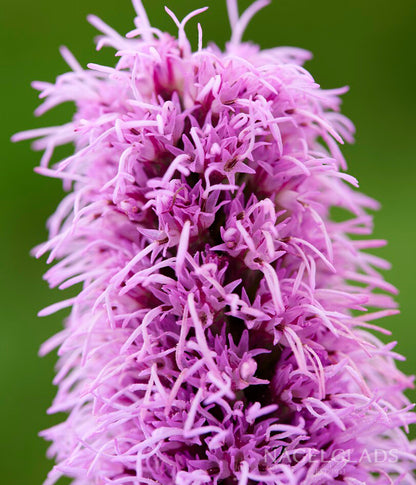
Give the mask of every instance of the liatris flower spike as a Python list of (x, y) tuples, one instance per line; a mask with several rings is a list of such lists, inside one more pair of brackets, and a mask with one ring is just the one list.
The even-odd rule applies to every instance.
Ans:
[[(377, 209), (377, 203), (354, 189), (358, 182), (348, 173), (338, 144), (353, 139), (354, 127), (339, 111), (341, 89), (323, 90), (302, 66), (311, 54), (298, 48), (262, 49), (241, 39), (248, 21), (268, 0), (257, 0), (240, 17), (236, 0), (227, 0), (233, 36), (223, 52), (214, 45), (204, 47), (200, 24), (198, 47), (194, 53), (184, 31), (189, 20), (206, 9), (195, 10), (181, 21), (166, 9), (178, 29), (178, 39), (151, 26), (140, 0), (135, 0), (135, 28), (124, 38), (93, 15), (88, 19), (101, 33), (97, 45), (115, 47), (119, 60), (114, 68), (91, 63), (85, 71), (65, 47), (60, 51), (73, 71), (59, 76), (55, 83), (34, 82), (45, 102), (35, 111), (38, 115), (63, 102), (74, 101), (76, 110), (73, 120), (63, 126), (37, 129), (16, 135), (15, 140), (37, 138), (33, 148), (44, 151), (38, 173), (62, 179), (68, 193), (49, 221), (50, 240), (36, 250), (37, 257), (49, 252), (48, 262), (58, 261), (45, 275), (51, 287), (65, 288), (82, 283), (78, 295), (39, 312), (43, 316), (70, 306), (65, 329), (42, 346), (42, 355), (58, 347), (57, 395), (49, 412), (67, 412), (66, 421), (42, 433), (52, 444), (48, 454), (57, 461), (45, 484), (51, 485), (67, 474), (76, 485), (96, 484), (165, 485), (239, 484), (322, 485), (415, 484), (415, 445), (404, 433), (416, 419), (404, 392), (413, 382), (395, 367), (394, 343), (383, 344), (369, 330), (385, 331), (372, 322), (397, 312), (392, 296), (396, 291), (378, 272), (389, 264), (364, 250), (384, 245), (383, 241), (370, 239), (372, 220), (366, 209)], [(75, 147), (74, 154), (50, 167), (54, 147), (71, 142)], [(341, 207), (351, 215), (339, 222), (331, 218), (331, 207)]]

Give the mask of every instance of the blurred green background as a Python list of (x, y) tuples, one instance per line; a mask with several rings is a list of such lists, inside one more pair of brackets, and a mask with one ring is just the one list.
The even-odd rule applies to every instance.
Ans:
[[(30, 151), (28, 143), (13, 145), (9, 142), (11, 134), (20, 130), (64, 122), (72, 112), (71, 107), (60, 108), (38, 120), (31, 115), (38, 102), (30, 83), (33, 79), (50, 81), (67, 69), (58, 52), (59, 45), (66, 44), (84, 65), (88, 62), (113, 62), (113, 52), (95, 53), (92, 37), (98, 34), (85, 20), (87, 13), (95, 13), (123, 34), (131, 28), (133, 11), (129, 0), (73, 0), (68, 3), (54, 0), (22, 1), (2, 3), (0, 24), (2, 108), (0, 136), (3, 155), (1, 202), (1, 334), (0, 369), (2, 384), (1, 402), (1, 482), (8, 485), (32, 485), (41, 484), (50, 466), (45, 457), (46, 443), (36, 436), (40, 430), (53, 424), (58, 419), (44, 414), (54, 394), (52, 383), (55, 356), (39, 359), (36, 353), (41, 342), (60, 329), (62, 314), (42, 319), (36, 318), (36, 312), (62, 296), (49, 290), (41, 278), (46, 264), (29, 258), (29, 249), (46, 238), (45, 221), (63, 194), (60, 183), (34, 174), (32, 170), (41, 155)], [(359, 178), (362, 190), (381, 201), (384, 208), (376, 216), (375, 237), (389, 239), (389, 246), (377, 252), (393, 262), (393, 269), (387, 276), (400, 290), (401, 315), (382, 322), (399, 342), (398, 350), (409, 358), (400, 367), (410, 374), (416, 371), (415, 337), (416, 298), (413, 287), (416, 271), (414, 250), (415, 224), (415, 157), (416, 105), (415, 82), (416, 69), (415, 44), (416, 4), (414, 0), (351, 0), (344, 2), (329, 0), (274, 0), (273, 4), (256, 16), (245, 36), (268, 48), (277, 45), (295, 45), (311, 50), (315, 57), (307, 66), (321, 85), (328, 88), (348, 84), (352, 90), (344, 97), (343, 112), (355, 122), (357, 129), (357, 143), (344, 149), (352, 173)], [(212, 7), (198, 19), (203, 23), (205, 41), (214, 40), (221, 45), (228, 39), (229, 31), (224, 0), (144, 0), (153, 25), (174, 32), (173, 24), (163, 10), (165, 3), (181, 17), (193, 9), (207, 5)], [(187, 28), (190, 38), (196, 40), (196, 23), (194, 19)], [(410, 393), (411, 399), (416, 400), (416, 393)], [(243, 8), (250, 2), (241, 1)]]

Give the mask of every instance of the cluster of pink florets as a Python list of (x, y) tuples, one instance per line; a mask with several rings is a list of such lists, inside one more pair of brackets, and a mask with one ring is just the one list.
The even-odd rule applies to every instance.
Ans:
[[(385, 282), (377, 269), (389, 267), (385, 261), (361, 250), (380, 246), (383, 241), (350, 239), (348, 234), (369, 236), (373, 219), (365, 212), (378, 204), (355, 190), (356, 180), (342, 171), (346, 166), (337, 144), (353, 138), (353, 124), (338, 112), (340, 90), (321, 90), (302, 65), (310, 54), (294, 47), (264, 50), (240, 40), (249, 18), (267, 2), (260, 0), (239, 17), (235, 1), (227, 2), (234, 35), (223, 53), (214, 45), (203, 49), (201, 28), (197, 52), (192, 52), (184, 31), (185, 24), (198, 10), (180, 22), (170, 13), (179, 28), (178, 40), (150, 26), (141, 4), (136, 0), (136, 29), (123, 38), (94, 16), (89, 21), (104, 33), (98, 44), (115, 47), (120, 58), (115, 68), (93, 65), (84, 71), (65, 48), (62, 52), (73, 71), (58, 77), (56, 84), (35, 83), (45, 101), (38, 114), (66, 100), (76, 104), (74, 120), (63, 126), (35, 130), (18, 135), (16, 139), (36, 137), (35, 148), (45, 150), (39, 173), (62, 179), (69, 192), (49, 222), (50, 240), (39, 248), (38, 255), (50, 252), (49, 261), (59, 260), (46, 276), (51, 286), (65, 288), (82, 282), (79, 295), (42, 311), (43, 316), (71, 305), (65, 329), (42, 347), (43, 354), (59, 345), (58, 392), (50, 412), (68, 412), (67, 421), (44, 432), (57, 463), (46, 482), (51, 485), (64, 474), (74, 478), (74, 484), (283, 484), (414, 484), (415, 448), (401, 429), (416, 419), (403, 392), (412, 382), (395, 368), (393, 344), (384, 345), (366, 330), (374, 319), (397, 312), (390, 294), (395, 289)], [(50, 167), (53, 148), (71, 142), (76, 146), (74, 155)], [(343, 207), (352, 217), (338, 222), (330, 218), (331, 207)], [(376, 453), (396, 451), (395, 459), (375, 460)]]

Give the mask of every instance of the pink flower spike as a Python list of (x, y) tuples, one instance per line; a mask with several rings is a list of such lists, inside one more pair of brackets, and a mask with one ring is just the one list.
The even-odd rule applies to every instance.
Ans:
[[(178, 29), (177, 39), (151, 26), (141, 0), (132, 0), (136, 14), (133, 29), (124, 37), (92, 14), (87, 18), (100, 32), (96, 47), (109, 46), (117, 50), (114, 66), (89, 63), (84, 69), (66, 47), (59, 49), (71, 72), (58, 76), (55, 83), (33, 82), (42, 100), (37, 115), (69, 100), (75, 104), (74, 118), (62, 126), (32, 129), (13, 136), (13, 142), (34, 139), (33, 149), (44, 151), (36, 173), (61, 180), (67, 193), (48, 222), (49, 240), (33, 250), (36, 258), (48, 253), (46, 280), (53, 289), (77, 288), (77, 293), (40, 311), (39, 317), (66, 310), (64, 329), (41, 346), (41, 356), (57, 348), (56, 396), (48, 413), (67, 413), (65, 421), (41, 433), (51, 444), (48, 454), (56, 463), (44, 485), (53, 485), (66, 475), (74, 485), (256, 485), (388, 485), (415, 485), (416, 445), (406, 434), (416, 415), (405, 394), (414, 381), (397, 369), (396, 362), (405, 359), (395, 351), (396, 342), (381, 342), (374, 333), (392, 334), (378, 324), (380, 319), (397, 314), (396, 289), (379, 273), (390, 268), (389, 262), (365, 251), (384, 246), (383, 240), (369, 238), (374, 224), (368, 210), (378, 209), (378, 203), (358, 191), (358, 181), (348, 172), (339, 144), (353, 142), (354, 125), (339, 112), (342, 89), (322, 90), (302, 64), (312, 56), (301, 48), (281, 47), (264, 50), (241, 39), (250, 20), (270, 0), (256, 0), (240, 15), (237, 0), (226, 0), (232, 34), (224, 52), (213, 44), (203, 47), (202, 27), (198, 22), (198, 47), (194, 53), (184, 31), (188, 21), (207, 10), (201, 7), (179, 20), (167, 7), (166, 11)], [(57, 163), (52, 162), (56, 147), (70, 143), (74, 153)], [(341, 208), (347, 216), (340, 222), (332, 218), (332, 208)]]

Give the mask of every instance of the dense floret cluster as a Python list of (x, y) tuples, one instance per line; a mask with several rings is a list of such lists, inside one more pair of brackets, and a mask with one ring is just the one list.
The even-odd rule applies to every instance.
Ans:
[[(258, 0), (240, 18), (235, 1), (228, 0), (233, 35), (224, 52), (214, 45), (204, 48), (200, 25), (198, 49), (193, 53), (184, 31), (186, 22), (204, 9), (193, 12), (181, 22), (169, 11), (179, 30), (177, 39), (150, 26), (141, 3), (136, 0), (135, 29), (123, 38), (94, 16), (89, 21), (103, 33), (97, 45), (115, 47), (119, 59), (115, 68), (93, 64), (85, 71), (65, 48), (61, 52), (73, 71), (59, 76), (54, 84), (35, 82), (45, 100), (37, 114), (65, 101), (74, 101), (77, 110), (71, 122), (63, 126), (34, 130), (17, 135), (15, 139), (36, 138), (35, 149), (45, 150), (38, 173), (63, 179), (68, 193), (49, 222), (50, 238), (36, 254), (50, 253), (49, 261), (58, 260), (45, 276), (52, 287), (66, 288), (79, 283), (83, 285), (77, 296), (43, 310), (42, 315), (71, 306), (64, 330), (44, 345), (43, 354), (59, 346), (58, 392), (50, 412), (68, 412), (68, 420), (42, 433), (52, 443), (50, 454), (57, 462), (46, 483), (51, 485), (63, 475), (73, 477), (75, 485), (100, 484), (238, 484), (326, 485), (415, 484), (411, 471), (415, 466), (415, 447), (401, 430), (416, 419), (403, 392), (413, 382), (396, 369), (393, 344), (383, 344), (367, 330), (378, 328), (370, 322), (395, 313), (394, 290), (377, 271), (389, 267), (385, 261), (362, 250), (382, 246), (383, 241), (351, 236), (372, 234), (372, 217), (365, 211), (378, 208), (374, 201), (355, 190), (356, 180), (344, 172), (346, 166), (338, 144), (353, 139), (353, 124), (339, 113), (339, 96), (345, 89), (322, 90), (302, 65), (311, 55), (295, 47), (264, 50), (240, 40), (247, 22), (268, 1)], [(54, 148), (69, 142), (75, 145), (75, 154), (50, 167)], [(344, 208), (351, 216), (337, 221), (330, 217), (332, 207)]]

